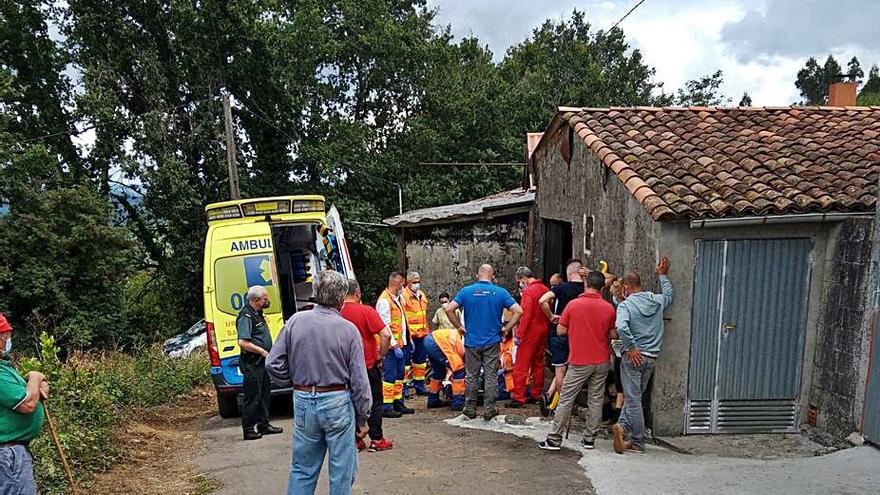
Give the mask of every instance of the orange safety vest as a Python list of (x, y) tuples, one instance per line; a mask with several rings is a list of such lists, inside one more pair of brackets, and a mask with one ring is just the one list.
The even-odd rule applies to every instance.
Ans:
[(437, 345), (446, 357), (450, 368), (455, 372), (464, 368), (464, 364), (463, 357), (465, 353), (462, 337), (457, 329), (439, 329), (431, 333)]
[(427, 314), (428, 302), (426, 295), (420, 288), (416, 295), (409, 287), (405, 287), (403, 291), (403, 303), (407, 321), (407, 328), (411, 337), (425, 337), (430, 331), (428, 324)]
[(511, 339), (503, 340), (500, 345), (500, 363), (501, 367), (505, 372), (514, 370), (514, 353), (515, 345), (514, 340), (512, 337)]
[(403, 318), (404, 314), (402, 308), (388, 292), (386, 288), (378, 298), (386, 300), (389, 304), (390, 308), (391, 321), (389, 327), (396, 342), (396, 348), (402, 348), (405, 344), (403, 337)]

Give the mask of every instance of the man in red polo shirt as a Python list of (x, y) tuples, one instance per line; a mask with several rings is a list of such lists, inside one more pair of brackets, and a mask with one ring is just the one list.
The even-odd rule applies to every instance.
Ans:
[[(382, 372), (379, 366), (380, 357), (384, 357), (390, 347), (391, 331), (373, 307), (361, 303), (361, 292), (358, 282), (350, 279), (348, 293), (345, 298), (341, 316), (355, 325), (360, 333), (363, 340), (364, 354), (373, 403), (368, 420), (370, 442), (369, 451), (373, 452), (389, 450), (393, 447), (393, 443), (385, 439), (382, 430), (383, 407), (382, 384)], [(357, 449), (362, 450), (367, 446), (359, 439)]]
[(546, 345), (548, 339), (549, 321), (539, 305), (539, 298), (549, 290), (540, 279), (534, 278), (529, 268), (525, 267), (519, 267), (516, 272), (516, 279), (522, 292), (521, 305), (523, 313), (516, 331), (518, 342), (513, 372), (513, 388), (510, 401), (505, 405), (512, 408), (521, 408), (526, 404), (525, 389), (530, 373), (533, 378), (533, 384), (530, 392), (531, 398), (535, 401), (539, 400), (543, 391), (544, 369), (544, 356)]
[(581, 444), (585, 449), (592, 449), (601, 418), (605, 381), (609, 370), (610, 352), (610, 340), (617, 337), (615, 329), (615, 311), (612, 305), (603, 299), (601, 293), (605, 285), (605, 275), (600, 272), (594, 271), (587, 274), (585, 292), (567, 305), (561, 316), (556, 333), (569, 336), (569, 367), (563, 383), (559, 404), (555, 413), (552, 430), (545, 441), (537, 446), (544, 450), (557, 451), (561, 448), (563, 433), (576, 398), (586, 382), (588, 393), (588, 415), (585, 429)]

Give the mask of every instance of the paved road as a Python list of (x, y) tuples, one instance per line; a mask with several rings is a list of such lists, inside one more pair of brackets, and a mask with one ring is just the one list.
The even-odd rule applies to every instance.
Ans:
[[(388, 452), (360, 454), (360, 471), (353, 493), (392, 495), (425, 494), (479, 495), (522, 493), (544, 493), (558, 495), (594, 493), (578, 462), (580, 454), (567, 450), (557, 456), (538, 451), (533, 441), (499, 433), (461, 428), (447, 424), (442, 420), (453, 417), (451, 413), (423, 410), (423, 398), (411, 401), (418, 410), (415, 415), (386, 421), (386, 435), (395, 442), (395, 448)], [(291, 453), (290, 430), (290, 407), (273, 418), (274, 424), (285, 427), (285, 433), (250, 442), (240, 441), (240, 422), (213, 417), (205, 425), (205, 450), (195, 462), (206, 475), (223, 483), (217, 495), (281, 494), (286, 489)], [(318, 493), (327, 494), (327, 478), (322, 474)]]

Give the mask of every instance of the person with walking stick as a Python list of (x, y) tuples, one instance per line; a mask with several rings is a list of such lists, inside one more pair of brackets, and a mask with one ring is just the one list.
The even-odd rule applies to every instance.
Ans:
[(37, 491), (33, 473), (33, 458), (28, 447), (30, 442), (39, 435), (44, 419), (44, 409), (41, 400), (49, 397), (49, 386), (45, 376), (41, 372), (33, 371), (22, 377), (14, 368), (10, 360), (10, 354), (12, 347), (12, 328), (3, 314), (0, 314), (0, 495), (14, 494), (19, 495), (36, 495)]

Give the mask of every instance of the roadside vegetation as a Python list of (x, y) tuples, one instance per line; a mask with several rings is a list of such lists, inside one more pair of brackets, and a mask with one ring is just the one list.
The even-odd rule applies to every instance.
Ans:
[[(148, 347), (132, 355), (115, 352), (73, 353), (62, 363), (59, 359), (59, 350), (52, 337), (42, 334), (39, 358), (26, 358), (19, 360), (22, 371), (38, 370), (47, 375), (51, 385), (51, 395), (48, 406), (75, 477), (80, 481), (85, 481), (98, 472), (106, 470), (126, 456), (114, 432), (136, 417), (139, 411), (165, 403), (191, 391), (197, 385), (210, 382), (207, 356), (199, 351), (184, 359), (167, 359), (158, 346)], [(35, 473), (41, 494), (59, 494), (68, 492), (67, 479), (46, 424), (43, 433), (32, 445), (35, 461)]]

